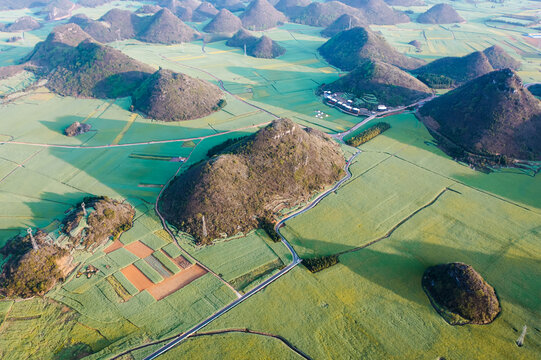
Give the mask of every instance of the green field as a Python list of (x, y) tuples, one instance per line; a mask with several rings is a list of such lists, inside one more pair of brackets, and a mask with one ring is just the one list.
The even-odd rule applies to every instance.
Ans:
[[(288, 222), (282, 231), (301, 257), (342, 253), (339, 264), (314, 275), (301, 265), (209, 326), (202, 331), (244, 328), (280, 335), (314, 359), (366, 358), (535, 359), (541, 351), (540, 297), (541, 179), (512, 169), (486, 175), (452, 161), (433, 144), (433, 139), (411, 113), (386, 118), (393, 128), (360, 147), (362, 151), (350, 168), (354, 177), (310, 211)], [(224, 41), (207, 44), (203, 54), (201, 41), (173, 46), (144, 44), (133, 39), (110, 44), (121, 51), (156, 68), (160, 66), (216, 83), (219, 77), (230, 92), (225, 108), (205, 118), (175, 123), (158, 122), (130, 112), (131, 99), (102, 100), (59, 97), (42, 88), (30, 90), (1, 105), (0, 140), (35, 144), (0, 144), (0, 245), (29, 226), (57, 228), (66, 211), (90, 194), (124, 199), (136, 208), (135, 224), (119, 240), (126, 245), (138, 240), (155, 250), (154, 257), (172, 273), (180, 271), (161, 251), (174, 258), (184, 254), (164, 230), (154, 211), (154, 202), (163, 185), (177, 172), (205, 159), (208, 149), (228, 139), (250, 134), (274, 118), (270, 114), (250, 106), (246, 101), (275, 114), (328, 133), (343, 132), (362, 120), (323, 105), (314, 92), (320, 84), (334, 81), (342, 74), (316, 55), (316, 49), (327, 40), (319, 36), (320, 28), (289, 24), (264, 32), (287, 49), (285, 56), (271, 60), (243, 56), (240, 50), (227, 47)], [(18, 302), (0, 301), (0, 359), (20, 359), (20, 353), (31, 359), (106, 359), (127, 349), (183, 332), (234, 300), (236, 295), (212, 274), (207, 274), (160, 301), (131, 284), (119, 270), (135, 262), (155, 283), (164, 277), (143, 260), (122, 248), (106, 255), (102, 247), (92, 254), (75, 252), (75, 261), (83, 266), (92, 264), (101, 270), (91, 278), (71, 276), (44, 297)], [(454, 27), (411, 23), (392, 26), (372, 26), (400, 51), (429, 60), (443, 56), (457, 56), (498, 44), (524, 63), (519, 73), (525, 82), (541, 81), (539, 50), (524, 41), (520, 31), (487, 26), (484, 20), (507, 13), (522, 13), (524, 4), (469, 3), (465, 1), (452, 3), (469, 22)], [(433, 310), (421, 288), (421, 275), (427, 266), (461, 260), (474, 266), (496, 289), (504, 310), (492, 325), (451, 327)], [(291, 256), (282, 244), (273, 242), (260, 230), (243, 237), (226, 239), (208, 247), (196, 247), (187, 236), (179, 236), (179, 242), (190, 254), (244, 293), (291, 260)], [(190, 339), (162, 358), (293, 359), (300, 358), (276, 339), (248, 334), (231, 333)], [(12, 34), (0, 32), (0, 66), (15, 64), (57, 24), (48, 23), (44, 28), (26, 33), (24, 42), (5, 43)], [(96, 8), (75, 10), (96, 19), (114, 7), (133, 9), (140, 1), (116, 1)], [(34, 77), (25, 74), (0, 82), (0, 94), (15, 92), (32, 83)], [(76, 120), (92, 125), (92, 131), (69, 139), (62, 131)], [(32, 11), (0, 12), (0, 21), (9, 22)], [(514, 343), (524, 323), (529, 327), (524, 347), (518, 348)], [(120, 298), (108, 278), (115, 278), (131, 297)], [(158, 347), (154, 346), (131, 354), (138, 360)], [(418, 54), (408, 42), (419, 39), (423, 50)], [(425, 6), (412, 8), (416, 14), (425, 11), (434, 1)], [(166, 161), (176, 157), (187, 158), (186, 163)], [(324, 111), (329, 117), (315, 118), (316, 110)], [(69, 145), (83, 148), (47, 147), (43, 145)], [(343, 145), (347, 158), (355, 150)], [(363, 249), (356, 248), (391, 235)]]

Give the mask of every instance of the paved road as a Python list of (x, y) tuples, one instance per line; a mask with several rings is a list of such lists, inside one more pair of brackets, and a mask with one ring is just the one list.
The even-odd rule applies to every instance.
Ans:
[(320, 195), (307, 206), (281, 220), (274, 228), (279, 235), (283, 243), (292, 254), (292, 262), (279, 272), (267, 279), (256, 287), (206, 319), (189, 330), (181, 334), (176, 338), (145, 358), (145, 360), (152, 360), (157, 358), (177, 345), (222, 315), (235, 307), (250, 297), (259, 292), (278, 279), (287, 273), (302, 261), (291, 245), (280, 232), (280, 228), (286, 221), (302, 214), (316, 206), (321, 200), (336, 190), (345, 182), (350, 179), (352, 175), (349, 169), (352, 162), (361, 152), (357, 151), (346, 163), (345, 167), (346, 175), (330, 189)]

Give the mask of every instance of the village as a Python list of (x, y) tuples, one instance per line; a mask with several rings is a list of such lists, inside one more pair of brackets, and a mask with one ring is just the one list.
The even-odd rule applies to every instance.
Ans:
[(366, 108), (361, 108), (356, 106), (354, 100), (350, 99), (346, 99), (345, 93), (332, 93), (329, 91), (324, 91), (323, 96), (323, 103), (331, 107), (335, 107), (336, 108), (344, 113), (355, 116), (370, 116), (375, 114), (379, 112), (390, 110), (386, 105), (381, 104), (377, 105), (377, 111), (371, 111)]

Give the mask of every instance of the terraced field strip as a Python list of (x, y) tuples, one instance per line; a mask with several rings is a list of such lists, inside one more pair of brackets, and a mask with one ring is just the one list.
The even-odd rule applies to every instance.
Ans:
[(118, 145), (126, 133), (130, 128), (133, 124), (138, 116), (138, 114), (134, 113), (130, 115), (130, 119), (129, 120), (121, 131), (115, 138), (112, 142), (111, 144), (114, 145)]

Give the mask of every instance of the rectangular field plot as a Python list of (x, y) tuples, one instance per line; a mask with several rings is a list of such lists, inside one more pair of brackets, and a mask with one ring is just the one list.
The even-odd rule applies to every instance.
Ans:
[(143, 274), (155, 284), (159, 283), (164, 280), (163, 276), (146, 262), (145, 260), (141, 259), (137, 261), (134, 264)]
[(147, 290), (156, 300), (160, 300), (168, 296), (202, 276), (208, 272), (196, 264), (166, 279), (157, 285), (149, 288)]
[(131, 283), (140, 291), (144, 290), (153, 285), (153, 282), (138, 268), (134, 265), (129, 265), (129, 266), (121, 270), (121, 272), (127, 279)]
[(152, 255), (149, 256), (145, 258), (144, 257), (145, 262), (157, 272), (164, 278), (169, 278), (172, 274), (157, 258)]

